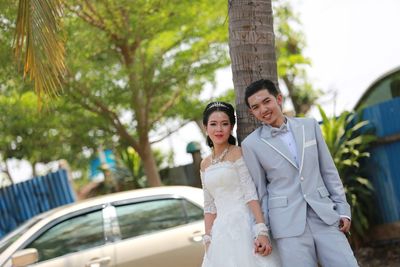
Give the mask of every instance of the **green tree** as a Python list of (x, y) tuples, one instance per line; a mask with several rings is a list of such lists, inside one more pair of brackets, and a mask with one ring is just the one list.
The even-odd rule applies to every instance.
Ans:
[(361, 164), (362, 160), (370, 156), (367, 150), (370, 145), (377, 138), (372, 134), (367, 132), (362, 134), (361, 129), (370, 122), (360, 120), (356, 113), (352, 113), (344, 111), (337, 117), (328, 118), (326, 114), (322, 108), (318, 106), (322, 119), (321, 130), (339, 173), (345, 187), (346, 197), (350, 204), (352, 213), (352, 228), (356, 231), (351, 240), (357, 244), (358, 241), (364, 239), (365, 233), (369, 226), (369, 219), (373, 210), (372, 205), (373, 187), (370, 181), (365, 177), (366, 171)]
[[(36, 163), (46, 163), (65, 158), (74, 169), (85, 169), (89, 159), (85, 155), (84, 151), (95, 150), (98, 142), (110, 144), (111, 138), (109, 134), (94, 126), (103, 124), (106, 127), (106, 122), (81, 109), (77, 109), (76, 106), (66, 103), (61, 99), (54, 102), (52, 106), (43, 111), (39, 112), (37, 98), (33, 92), (28, 92), (19, 94), (14, 91), (14, 95), (0, 96), (0, 127), (2, 131), (0, 135), (0, 153), (4, 161), (11, 158), (20, 159), (25, 159), (31, 163), (34, 171)], [(5, 171), (7, 174), (7, 167)]]
[(293, 10), (293, 8), (288, 0), (282, 1), (273, 1), (276, 44), (277, 64), (279, 81), (283, 82), (288, 91), (288, 97), (293, 104), (294, 110), (297, 115), (305, 115), (310, 109), (320, 95), (322, 91), (314, 89), (307, 76), (307, 67), (311, 67), (311, 60), (302, 54), (306, 45), (304, 34), (301, 30), (301, 23), (298, 16)]
[[(162, 124), (169, 110), (179, 101), (188, 97), (193, 98), (199, 94), (204, 84), (214, 78), (215, 70), (228, 64), (227, 50), (224, 44), (227, 39), (225, 19), (226, 15), (226, 7), (224, 3), (207, 0), (196, 1), (196, 5), (182, 1), (136, 1), (134, 5), (131, 1), (72, 1), (63, 1), (65, 8), (64, 22), (68, 53), (67, 64), (69, 71), (66, 77), (63, 96), (84, 108), (106, 119), (121, 144), (132, 146), (139, 154), (143, 162), (149, 185), (156, 186), (161, 184), (155, 161), (150, 148), (151, 144), (150, 137)], [(37, 11), (43, 4), (31, 9), (29, 5), (37, 2), (21, 1), (26, 2), (20, 9), (39, 14), (48, 14), (57, 17), (59, 13), (48, 11), (55, 7), (49, 4), (49, 10)], [(26, 27), (24, 31), (17, 27), (18, 32), (26, 32), (40, 40), (45, 37), (37, 27)], [(28, 46), (25, 53), (35, 52), (34, 47)], [(37, 16), (32, 14), (17, 18), (33, 18)], [(58, 49), (56, 40), (51, 47)], [(53, 31), (57, 33), (57, 27), (52, 27)], [(48, 71), (45, 67), (41, 71)]]

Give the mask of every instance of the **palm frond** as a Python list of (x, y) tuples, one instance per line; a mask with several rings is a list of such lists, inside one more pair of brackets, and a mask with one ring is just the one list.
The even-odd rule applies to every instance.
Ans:
[(24, 78), (28, 75), (30, 79), (34, 81), (34, 87), (40, 103), (43, 99), (50, 98), (57, 96), (62, 89), (62, 84), (66, 69), (64, 58), (65, 52), (63, 41), (60, 37), (61, 18), (63, 14), (62, 0), (20, 0), (19, 3), (14, 42), (14, 50), (15, 56), (19, 62), (23, 64)]

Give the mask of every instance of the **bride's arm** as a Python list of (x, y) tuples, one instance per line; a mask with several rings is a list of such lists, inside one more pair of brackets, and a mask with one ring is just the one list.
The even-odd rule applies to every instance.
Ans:
[(247, 202), (248, 205), (251, 210), (252, 213), (257, 224), (259, 223), (263, 223), (265, 224), (264, 218), (259, 201), (257, 200), (249, 200), (251, 201)]
[(244, 195), (244, 199), (251, 211), (254, 217), (256, 224), (254, 225), (255, 245), (255, 252), (265, 256), (271, 254), (272, 248), (269, 238), (268, 229), (265, 223), (264, 217), (258, 197), (255, 185), (253, 180), (250, 175), (248, 168), (243, 160), (236, 160), (235, 163), (240, 179), (240, 183), (242, 191)]
[(216, 214), (208, 213), (204, 213), (204, 218), (205, 230), (205, 234), (211, 236), (211, 231), (214, 221), (216, 217)]
[(217, 214), (216, 213), (216, 209), (213, 196), (212, 195), (208, 190), (204, 182), (204, 177), (203, 177), (205, 168), (206, 166), (205, 161), (204, 159), (201, 163), (201, 169), (200, 174), (203, 191), (204, 197), (204, 218), (205, 230), (205, 234), (203, 237), (203, 242), (207, 250), (209, 245), (211, 241), (211, 233), (213, 224)]

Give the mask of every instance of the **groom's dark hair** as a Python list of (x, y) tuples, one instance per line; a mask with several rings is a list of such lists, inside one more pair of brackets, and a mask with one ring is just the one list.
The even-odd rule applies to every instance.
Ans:
[(245, 93), (245, 102), (248, 108), (249, 107), (250, 108), (248, 100), (248, 98), (258, 92), (258, 91), (266, 89), (269, 93), (276, 97), (278, 96), (280, 92), (272, 81), (267, 79), (261, 79), (252, 83), (246, 88)]

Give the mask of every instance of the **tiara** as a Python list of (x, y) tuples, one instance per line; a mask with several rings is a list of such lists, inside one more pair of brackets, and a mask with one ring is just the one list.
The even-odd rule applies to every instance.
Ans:
[(229, 109), (229, 107), (223, 103), (221, 102), (216, 102), (212, 104), (207, 108), (207, 110), (213, 108), (223, 107), (224, 108)]

